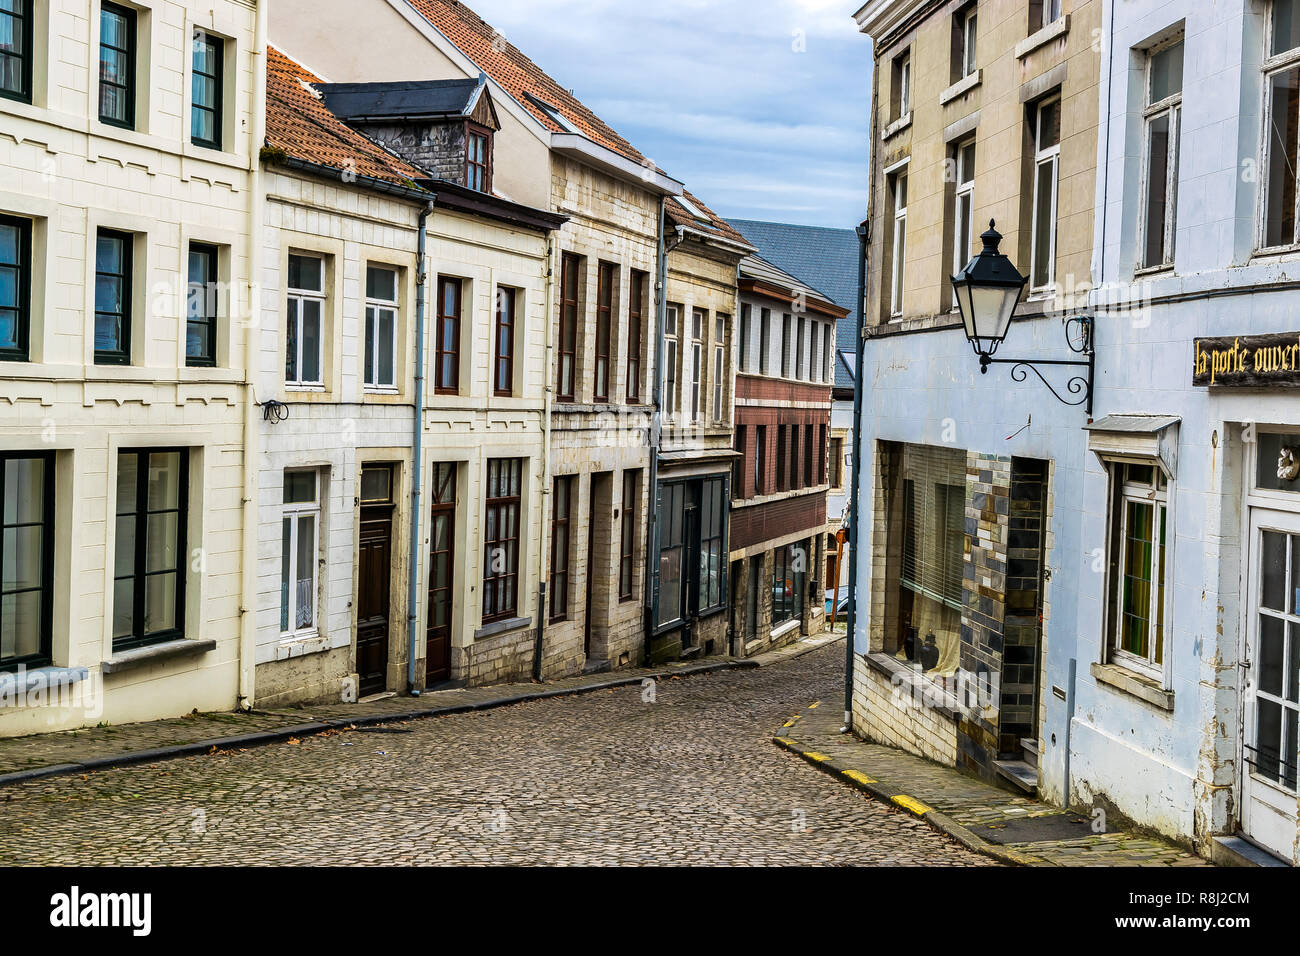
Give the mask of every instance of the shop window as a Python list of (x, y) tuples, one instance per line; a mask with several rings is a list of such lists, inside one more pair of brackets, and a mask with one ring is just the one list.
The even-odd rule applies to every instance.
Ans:
[(923, 670), (949, 676), (959, 667), (963, 576), (966, 464), (964, 451), (908, 444), (902, 453), (902, 557), (899, 581), (900, 601), (900, 656), (920, 664)]

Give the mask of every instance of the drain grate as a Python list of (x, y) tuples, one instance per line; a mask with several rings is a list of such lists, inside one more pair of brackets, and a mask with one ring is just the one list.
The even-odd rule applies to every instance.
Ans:
[(1083, 838), (1092, 835), (1089, 818), (1073, 813), (1064, 813), (1030, 817), (1011, 817), (1001, 823), (977, 825), (968, 828), (982, 839), (999, 845), (1067, 840)]

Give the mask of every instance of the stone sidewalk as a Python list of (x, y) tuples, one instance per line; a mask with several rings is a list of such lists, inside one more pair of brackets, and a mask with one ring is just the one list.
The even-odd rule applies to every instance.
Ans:
[[(971, 849), (1011, 864), (1033, 866), (1210, 866), (1204, 858), (1160, 840), (1127, 832), (1093, 833), (1089, 811), (1071, 814), (1026, 796), (1020, 796), (935, 763), (891, 747), (867, 743), (853, 735), (840, 733), (843, 713), (840, 701), (828, 699), (811, 704), (792, 716), (774, 736), (773, 742), (849, 785), (908, 812)], [(1022, 842), (991, 839), (1003, 830), (1026, 835)], [(1050, 831), (1074, 830), (1070, 837), (1041, 839)], [(1040, 835), (1028, 832), (1041, 825)]]
[(81, 773), (92, 770), (272, 743), (340, 728), (489, 709), (510, 704), (641, 683), (645, 679), (664, 680), (727, 669), (760, 667), (797, 657), (844, 638), (842, 633), (825, 632), (749, 659), (715, 658), (571, 677), (543, 683), (526, 682), (428, 692), (418, 697), (392, 695), (351, 704), (324, 704), (265, 711), (196, 713), (173, 719), (0, 739), (0, 786), (48, 776)]

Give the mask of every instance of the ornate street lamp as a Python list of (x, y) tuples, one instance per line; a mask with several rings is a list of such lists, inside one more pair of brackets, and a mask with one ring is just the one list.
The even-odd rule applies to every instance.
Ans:
[[(989, 229), (980, 236), (984, 248), (950, 279), (966, 335), (979, 359), (981, 373), (986, 375), (989, 364), (1012, 364), (1012, 380), (1024, 382), (1028, 371), (1033, 371), (1060, 402), (1069, 405), (1084, 405), (1090, 419), (1092, 411), (1092, 382), (1094, 365), (1093, 324), (1091, 317), (1079, 316), (1066, 319), (1067, 343), (1071, 351), (1087, 357), (1081, 360), (1030, 360), (998, 358), (994, 356), (1008, 332), (1014, 311), (1028, 280), (998, 248), (1002, 237), (994, 228), (994, 221), (990, 220)], [(1070, 401), (1057, 392), (1038, 369), (1037, 365), (1074, 366), (1087, 367), (1087, 376), (1074, 376), (1067, 383), (1067, 391), (1078, 399)], [(1069, 337), (1074, 327), (1080, 331), (1078, 344)]]

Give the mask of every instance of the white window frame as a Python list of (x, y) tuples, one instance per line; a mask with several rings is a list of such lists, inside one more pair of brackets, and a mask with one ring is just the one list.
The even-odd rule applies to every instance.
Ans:
[(892, 318), (900, 318), (903, 313), (904, 280), (905, 272), (905, 249), (907, 225), (907, 182), (909, 170), (906, 165), (892, 173), (893, 213), (893, 225), (891, 237), (890, 304), (890, 314)]
[[(1058, 94), (1045, 98), (1036, 105), (1034, 121), (1035, 125), (1034, 142), (1035, 147), (1033, 177), (1033, 218), (1030, 249), (1030, 294), (1044, 294), (1054, 290), (1056, 277), (1056, 251), (1058, 215), (1060, 136), (1055, 144), (1045, 147), (1040, 146), (1042, 138), (1042, 119), (1045, 107), (1055, 105), (1060, 117), (1062, 100)], [(1040, 168), (1049, 164), (1052, 169), (1051, 184), (1052, 184), (1050, 233), (1047, 237), (1048, 275), (1046, 283), (1034, 285), (1034, 275), (1040, 230), (1043, 226), (1039, 221), (1039, 208)]]
[[(326, 258), (323, 254), (306, 251), (291, 251), (290, 255), (317, 262), (320, 270), (320, 291), (289, 288), (286, 276), (287, 302), (297, 302), (297, 325), (295, 365), (298, 377), (294, 379), (285, 378), (285, 385), (290, 388), (319, 389), (324, 385), (324, 356), (327, 321), (326, 307), (327, 303), (326, 287), (328, 272), (326, 265)], [(319, 378), (312, 380), (303, 378), (303, 327), (304, 303), (311, 301), (319, 303), (320, 320), (317, 338), (318, 344), (317, 367)], [(286, 351), (288, 347), (288, 307), (286, 303)]]
[[(960, 272), (967, 264), (973, 254), (974, 190), (975, 180), (974, 169), (967, 170), (965, 157), (968, 146), (972, 151), (972, 167), (975, 161), (975, 138), (970, 138), (956, 144), (954, 165), (955, 183), (953, 214), (953, 256), (952, 273)], [(967, 205), (966, 215), (961, 214), (964, 201)]]
[(759, 373), (766, 376), (770, 374), (771, 358), (771, 310), (767, 308), (760, 308), (760, 326)]
[(1062, 8), (1061, 0), (1042, 0), (1041, 8), (1042, 14), (1042, 21), (1039, 27), (1042, 28), (1049, 26), (1061, 17), (1062, 13)]
[[(1174, 536), (1173, 513), (1173, 482), (1156, 458), (1106, 458), (1109, 501), (1112, 511), (1108, 525), (1108, 547), (1115, 550), (1111, 557), (1115, 567), (1115, 576), (1109, 587), (1107, 614), (1111, 630), (1106, 636), (1107, 657), (1109, 662), (1156, 681), (1163, 687), (1171, 653)], [(1125, 544), (1128, 527), (1128, 511), (1131, 504), (1153, 504), (1153, 555), (1150, 606), (1148, 610), (1148, 656), (1144, 659), (1122, 648), (1123, 618), (1122, 598), (1127, 552)], [(1130, 464), (1152, 468), (1155, 481), (1149, 484), (1124, 481), (1126, 466)], [(1163, 609), (1163, 634), (1162, 661), (1153, 661), (1157, 640), (1156, 626)], [(1164, 608), (1159, 607), (1160, 593), (1159, 583), (1162, 562), (1165, 585)], [(1162, 548), (1159, 539), (1163, 522), (1165, 543)], [(1116, 491), (1116, 483), (1122, 480), (1123, 484)]]
[(911, 107), (911, 75), (910, 49), (897, 57), (897, 64), (899, 88), (898, 93), (898, 112), (895, 119), (899, 119), (909, 114)]
[[(397, 345), (400, 309), (401, 273), (397, 267), (381, 262), (366, 262), (366, 284), (368, 288), (368, 275), (370, 268), (393, 274), (394, 300), (366, 297), (363, 318), (362, 366), (364, 391), (393, 394), (397, 392)], [(392, 342), (391, 355), (392, 382), (383, 383), (376, 381), (379, 365), (378, 334), (379, 317), (381, 312), (391, 313)], [(365, 357), (373, 326), (376, 337), (375, 347), (373, 351), (375, 362), (371, 374), (367, 375), (365, 368)]]
[[(309, 474), (313, 476), (315, 491), (313, 501), (297, 503), (281, 503), (281, 532), (283, 536), (283, 521), (290, 520), (289, 566), (281, 566), (282, 587), (286, 574), (288, 583), (288, 629), (281, 629), (281, 640), (297, 640), (315, 636), (319, 633), (320, 554), (322, 475), (318, 469), (287, 469), (286, 473)], [(313, 557), (310, 597), (312, 608), (311, 625), (299, 627), (293, 623), (298, 619), (299, 604), (295, 586), (298, 576), (299, 531), (302, 517), (312, 517), (313, 540), (310, 553)]]
[(825, 323), (823, 331), (823, 345), (822, 364), (823, 370), (822, 381), (827, 382), (832, 382), (832, 365), (831, 358), (833, 351), (832, 331), (834, 327), (834, 323)]
[(1275, 253), (1300, 249), (1300, 169), (1296, 169), (1294, 224), (1292, 241), (1268, 245), (1267, 218), (1269, 187), (1270, 148), (1273, 126), (1271, 84), (1275, 75), (1300, 69), (1300, 46), (1275, 54), (1270, 53), (1273, 43), (1273, 4), (1270, 2), (1266, 19), (1262, 70), (1263, 76), (1261, 88), (1263, 123), (1261, 142), (1261, 187), (1258, 191), (1257, 248), (1260, 252)]
[[(1150, 101), (1153, 66), (1156, 56), (1184, 40), (1180, 35), (1147, 51), (1144, 77), (1143, 150), (1139, 212), (1138, 271), (1165, 269), (1173, 265), (1175, 250), (1176, 218), (1182, 90), (1181, 76), (1178, 91), (1154, 103)], [(1166, 206), (1162, 227), (1164, 231), (1164, 254), (1160, 263), (1149, 263), (1145, 261), (1148, 236), (1148, 203), (1150, 198), (1151, 142), (1152, 125), (1163, 116), (1169, 116), (1169, 139), (1166, 158)]]
[(691, 334), (692, 338), (691, 353), (691, 419), (692, 423), (701, 421), (702, 397), (701, 387), (702, 381), (704, 323), (706, 314), (705, 309), (691, 308)]
[(962, 48), (959, 80), (963, 79), (978, 70), (976, 52), (978, 9), (975, 4), (971, 4), (968, 8), (959, 14), (961, 18), (960, 25), (960, 30), (962, 41)]
[(677, 393), (678, 309), (676, 305), (668, 304), (665, 308), (665, 360), (663, 374), (663, 384), (665, 417), (671, 421), (677, 413)]

